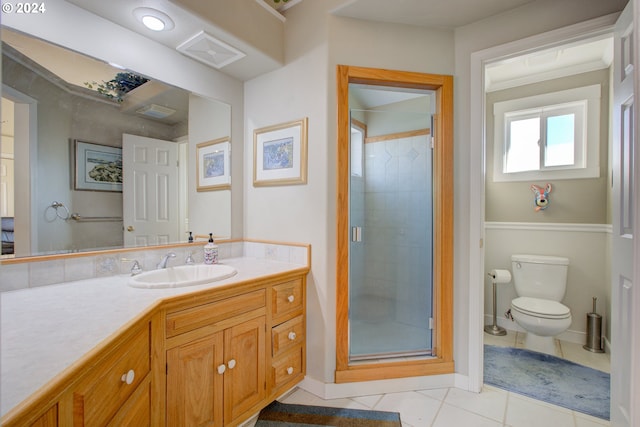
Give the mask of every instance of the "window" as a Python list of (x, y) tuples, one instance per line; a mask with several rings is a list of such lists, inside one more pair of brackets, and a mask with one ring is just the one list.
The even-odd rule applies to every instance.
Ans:
[(598, 155), (599, 149), (599, 136), (600, 86), (592, 86), (496, 103), (494, 104), (495, 124), (494, 167), (494, 181), (519, 181), (535, 179), (561, 179), (599, 177)]

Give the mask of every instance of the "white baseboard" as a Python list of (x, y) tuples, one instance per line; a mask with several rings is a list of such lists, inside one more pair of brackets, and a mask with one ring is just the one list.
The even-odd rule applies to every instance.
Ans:
[(402, 378), (394, 379), (347, 383), (335, 384), (337, 383), (325, 383), (316, 379), (306, 376), (298, 387), (323, 399), (333, 399), (399, 392), (453, 387), (467, 390), (469, 382), (468, 377), (458, 374), (439, 375)]
[[(568, 330), (555, 337), (560, 340), (579, 344), (586, 344), (586, 333), (580, 331)], [(515, 322), (503, 317), (497, 317), (496, 321), (497, 325), (506, 329), (509, 331), (518, 332), (522, 332), (526, 333), (526, 331)], [(492, 314), (485, 314), (485, 325), (493, 325), (493, 318)]]

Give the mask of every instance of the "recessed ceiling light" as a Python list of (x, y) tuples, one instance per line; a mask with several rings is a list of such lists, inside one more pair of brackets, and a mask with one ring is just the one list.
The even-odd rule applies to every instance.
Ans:
[(133, 14), (135, 18), (149, 29), (155, 31), (167, 31), (173, 29), (175, 25), (172, 19), (165, 13), (155, 9), (146, 7), (140, 7), (133, 10)]

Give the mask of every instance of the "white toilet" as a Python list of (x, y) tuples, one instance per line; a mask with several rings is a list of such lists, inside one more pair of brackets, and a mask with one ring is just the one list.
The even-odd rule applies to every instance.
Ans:
[(515, 321), (527, 332), (525, 343), (525, 348), (550, 354), (555, 354), (555, 348), (553, 337), (567, 330), (572, 321), (570, 309), (566, 306), (560, 303), (565, 294), (566, 288), (569, 259), (563, 257), (532, 255), (511, 255), (514, 286), (518, 297), (511, 301), (511, 312)]

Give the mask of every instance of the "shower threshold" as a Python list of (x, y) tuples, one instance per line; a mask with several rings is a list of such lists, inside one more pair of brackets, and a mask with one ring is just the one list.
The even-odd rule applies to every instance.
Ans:
[(373, 354), (351, 355), (349, 360), (351, 364), (356, 364), (369, 363), (378, 361), (382, 362), (416, 360), (431, 359), (435, 358), (432, 350), (419, 350), (421, 351), (380, 353)]

